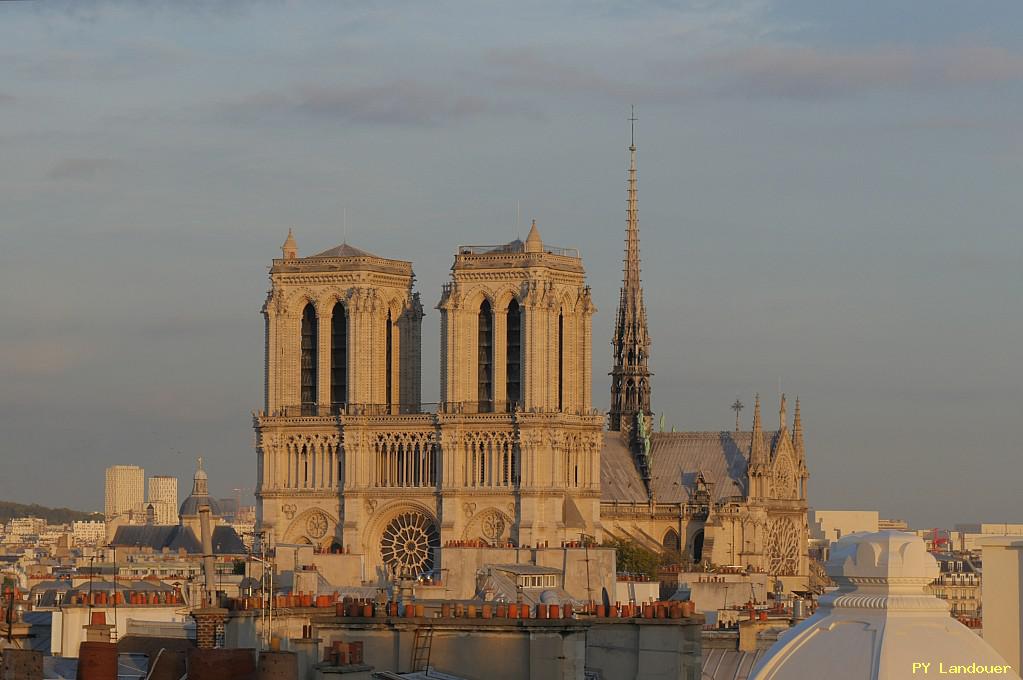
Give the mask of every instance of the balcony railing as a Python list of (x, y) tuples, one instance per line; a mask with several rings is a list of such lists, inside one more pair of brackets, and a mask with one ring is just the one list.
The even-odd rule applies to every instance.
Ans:
[(465, 414), (512, 413), (520, 406), (517, 402), (497, 401), (472, 401), (468, 402), (427, 402), (415, 404), (375, 404), (369, 403), (309, 404), (291, 405), (280, 407), (269, 415), (277, 417), (334, 417), (342, 415), (413, 415), (433, 413), (450, 414)]
[[(524, 244), (512, 242), (508, 244), (490, 245), (460, 245), (458, 248), (458, 255), (497, 255), (513, 253), (524, 253)], [(579, 258), (579, 251), (575, 248), (568, 248), (552, 246), (545, 244), (543, 246), (543, 252), (550, 254), (567, 257)]]

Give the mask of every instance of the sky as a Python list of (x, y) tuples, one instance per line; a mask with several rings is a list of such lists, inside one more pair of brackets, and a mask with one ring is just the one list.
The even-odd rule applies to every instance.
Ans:
[(524, 235), (535, 218), (546, 243), (581, 249), (595, 298), (594, 401), (608, 405), (611, 329), (621, 278), (630, 105), (636, 105), (643, 277), (652, 336), (653, 408), (677, 429), (729, 430), (737, 396), (748, 426), (754, 392), (764, 398), (765, 423), (775, 424), (779, 390), (801, 398), (808, 452), (810, 504), (821, 509), (874, 509), (922, 528), (969, 521), (1023, 522), (1018, 486), (1023, 473), (1023, 190), (1023, 5), (1017, 2), (752, 0), (747, 2), (313, 2), (125, 2), (80, 0), (0, 4), (0, 499), (101, 509), (104, 467), (135, 462), (151, 474), (176, 474), (186, 495), (196, 456), (203, 456), (217, 495), (250, 494), (256, 480), (251, 411), (261, 408), (263, 324), (259, 311), (268, 287), (267, 268), (291, 227), (302, 255), (345, 241), (383, 256), (412, 260), (424, 303), (424, 401), (436, 401), (439, 365), (437, 301), (458, 244), (502, 243)]

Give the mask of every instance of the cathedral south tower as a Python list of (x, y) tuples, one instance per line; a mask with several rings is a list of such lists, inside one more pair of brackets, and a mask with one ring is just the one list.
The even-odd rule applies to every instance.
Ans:
[[(490, 507), (508, 518), (509, 536), (521, 544), (579, 539), (581, 534), (599, 536), (600, 456), (603, 417), (591, 407), (592, 315), (596, 312), (578, 251), (544, 245), (535, 221), (525, 242), (517, 240), (500, 246), (462, 246), (457, 250), (450, 280), (437, 307), (441, 313), (441, 393), (445, 438), (445, 496), (460, 498), (460, 508)], [(459, 512), (452, 525), (471, 527), (474, 520)]]

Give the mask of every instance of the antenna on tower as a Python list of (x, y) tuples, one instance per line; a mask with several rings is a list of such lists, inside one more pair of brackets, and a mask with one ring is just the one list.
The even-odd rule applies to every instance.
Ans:
[(631, 126), (631, 146), (634, 147), (635, 145), (635, 123), (638, 119), (635, 115), (635, 106), (631, 104), (631, 114), (629, 119)]

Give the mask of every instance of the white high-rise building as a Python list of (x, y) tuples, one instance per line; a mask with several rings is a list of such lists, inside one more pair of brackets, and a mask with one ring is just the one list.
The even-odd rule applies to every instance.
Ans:
[(117, 516), (142, 507), (144, 499), (145, 483), (145, 476), (143, 468), (130, 465), (116, 465), (107, 468), (105, 478), (105, 501), (104, 510), (107, 521)]
[(178, 524), (178, 478), (171, 476), (156, 475), (148, 478), (148, 503), (153, 505), (155, 513), (155, 522), (161, 525)]

